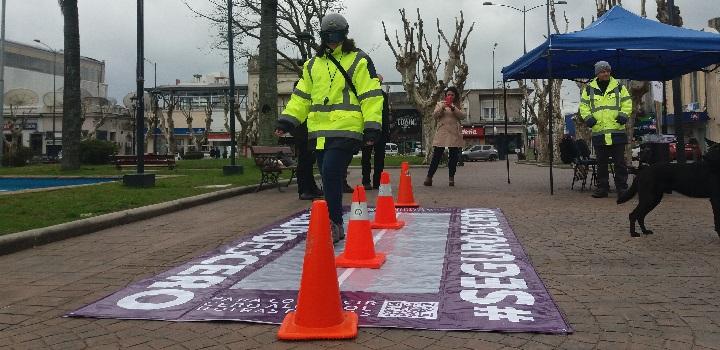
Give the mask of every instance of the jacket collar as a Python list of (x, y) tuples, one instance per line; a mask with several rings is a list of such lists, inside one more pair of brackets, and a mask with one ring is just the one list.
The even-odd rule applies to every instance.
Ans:
[(339, 58), (343, 56), (342, 48), (342, 44), (340, 44), (332, 51), (332, 55), (337, 58)]
[[(605, 92), (606, 94), (611, 91), (613, 91), (615, 87), (619, 85), (618, 81), (613, 77), (611, 75), (608, 86)], [(594, 78), (590, 83), (589, 85), (595, 89), (600, 90), (599, 86), (597, 82), (597, 78)]]

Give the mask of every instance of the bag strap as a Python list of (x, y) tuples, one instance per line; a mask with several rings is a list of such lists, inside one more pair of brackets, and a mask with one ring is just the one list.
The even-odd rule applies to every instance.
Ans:
[(332, 61), (341, 73), (345, 79), (350, 88), (355, 95), (358, 96), (357, 91), (353, 83), (352, 84), (352, 80), (349, 76), (348, 73), (331, 53), (326, 51), (326, 57)]

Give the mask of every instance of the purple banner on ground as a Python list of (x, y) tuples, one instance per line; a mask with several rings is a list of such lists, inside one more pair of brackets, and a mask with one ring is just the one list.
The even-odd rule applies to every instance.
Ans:
[[(572, 332), (533, 267), (502, 213), (499, 209), (468, 208), (418, 208), (399, 210), (399, 217), (408, 223), (402, 230), (375, 230), (376, 250), (387, 254), (387, 263), (380, 269), (337, 269), (344, 309), (358, 313), (361, 326), (427, 329), (559, 333)], [(228, 320), (269, 323), (281, 323), (286, 313), (294, 310), (310, 213), (301, 212), (248, 235), (241, 240), (214, 250), (178, 267), (151, 278), (143, 280), (67, 315), (88, 317), (182, 321)]]

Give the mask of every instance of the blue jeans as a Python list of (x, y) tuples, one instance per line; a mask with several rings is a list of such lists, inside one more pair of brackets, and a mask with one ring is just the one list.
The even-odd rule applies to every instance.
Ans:
[(342, 216), (343, 212), (342, 203), (343, 187), (348, 166), (352, 159), (352, 154), (348, 151), (340, 149), (329, 149), (327, 150), (317, 150), (316, 155), (318, 166), (322, 179), (324, 195), (328, 206), (330, 219), (337, 224), (343, 224)]

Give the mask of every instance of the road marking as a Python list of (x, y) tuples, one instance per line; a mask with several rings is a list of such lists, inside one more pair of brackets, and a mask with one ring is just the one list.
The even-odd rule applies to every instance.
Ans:
[[(348, 268), (338, 277), (338, 281), (339, 285), (342, 285), (347, 279), (356, 269), (354, 268)], [(384, 235), (387, 231), (387, 229), (382, 229), (384, 230), (381, 230), (375, 235), (373, 237), (374, 244), (378, 244), (377, 243)]]

